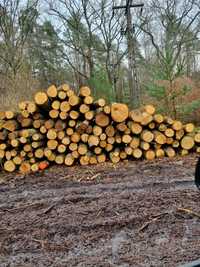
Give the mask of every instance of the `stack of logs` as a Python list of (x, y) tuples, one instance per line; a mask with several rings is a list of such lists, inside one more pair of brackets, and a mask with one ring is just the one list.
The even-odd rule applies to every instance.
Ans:
[(108, 105), (104, 99), (98, 99), (96, 102), (91, 95), (91, 91), (89, 87), (81, 87), (78, 94), (67, 85), (65, 84), (58, 88), (53, 85), (49, 87), (46, 91), (41, 91), (35, 94), (34, 101), (24, 101), (19, 104), (19, 112), (5, 111), (0, 111), (0, 159), (2, 168), (8, 172), (12, 172), (18, 169), (21, 173), (34, 172), (47, 167), (50, 163), (63, 164), (70, 166), (76, 163), (83, 165), (102, 163), (109, 159), (112, 163), (117, 163), (121, 160), (138, 159), (144, 158), (150, 160), (164, 156), (173, 157), (178, 154), (185, 155), (191, 152), (200, 152), (200, 133), (196, 132), (193, 123), (185, 124), (166, 116), (156, 113), (154, 106), (147, 105), (137, 110), (129, 111), (127, 105), (120, 103), (115, 103)]

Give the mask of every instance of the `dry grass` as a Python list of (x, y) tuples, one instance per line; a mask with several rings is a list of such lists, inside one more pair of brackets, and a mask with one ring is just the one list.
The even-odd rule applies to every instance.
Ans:
[(0, 77), (1, 82), (0, 89), (0, 110), (6, 110), (10, 109), (14, 111), (17, 110), (18, 104), (20, 101), (27, 100), (31, 100), (33, 96), (33, 95), (39, 88), (39, 84), (37, 80), (33, 79), (29, 73), (18, 74), (14, 79), (10, 79), (6, 77)]

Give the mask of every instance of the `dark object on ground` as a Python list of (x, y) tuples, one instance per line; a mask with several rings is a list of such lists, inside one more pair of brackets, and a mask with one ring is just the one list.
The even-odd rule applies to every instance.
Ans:
[(197, 162), (195, 173), (195, 183), (198, 189), (200, 190), (200, 157)]

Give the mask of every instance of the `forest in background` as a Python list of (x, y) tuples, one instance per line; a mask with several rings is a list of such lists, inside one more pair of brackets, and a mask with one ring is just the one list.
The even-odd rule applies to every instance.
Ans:
[[(92, 88), (94, 96), (106, 98), (110, 102), (120, 101), (132, 105), (134, 96), (130, 87), (128, 71), (128, 55), (126, 25), (126, 17), (123, 10), (117, 10), (113, 13), (113, 7), (127, 1), (98, 0), (0, 0), (0, 102), (2, 109), (15, 107), (20, 100), (30, 99), (35, 91), (47, 88), (51, 84), (59, 85), (63, 83), (68, 83), (74, 88), (78, 90), (81, 85), (88, 85)], [(178, 118), (199, 122), (200, 100), (200, 5), (199, 0), (149, 0), (144, 3), (144, 9), (135, 9), (131, 10), (133, 27), (132, 35), (141, 104), (150, 103), (155, 104), (159, 111)]]

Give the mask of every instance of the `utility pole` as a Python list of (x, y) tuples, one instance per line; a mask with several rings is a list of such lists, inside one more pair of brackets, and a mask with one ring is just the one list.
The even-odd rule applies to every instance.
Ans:
[(134, 27), (132, 21), (131, 8), (141, 8), (141, 13), (143, 8), (144, 4), (132, 4), (132, 0), (126, 0), (126, 5), (115, 6), (113, 7), (113, 11), (117, 9), (124, 9), (127, 21), (127, 27), (124, 32), (126, 36), (127, 40), (128, 52), (128, 78), (130, 94), (130, 106), (134, 108), (137, 108), (140, 104), (140, 92), (138, 80), (136, 61), (136, 51), (135, 40), (133, 35), (134, 31)]

